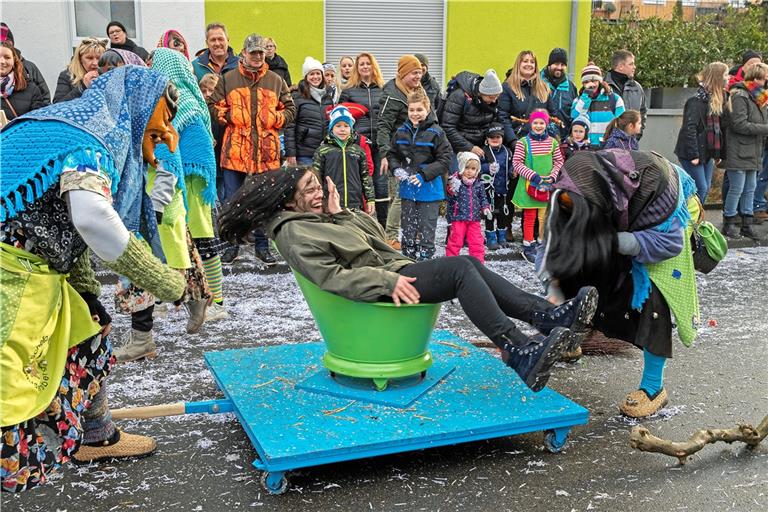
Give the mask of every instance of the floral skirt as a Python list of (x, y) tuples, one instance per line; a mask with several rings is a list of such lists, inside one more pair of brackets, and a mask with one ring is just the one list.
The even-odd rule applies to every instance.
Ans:
[(46, 411), (19, 424), (0, 428), (0, 483), (3, 492), (18, 492), (27, 490), (45, 482), (48, 474), (69, 460), (70, 456), (77, 451), (83, 438), (82, 415), (91, 405), (94, 398), (101, 388), (103, 380), (115, 364), (110, 340), (98, 334), (71, 348), (68, 352), (66, 368), (57, 394)]

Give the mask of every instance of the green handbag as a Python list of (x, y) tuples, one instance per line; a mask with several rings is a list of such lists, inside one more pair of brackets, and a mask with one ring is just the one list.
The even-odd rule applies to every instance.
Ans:
[(716, 227), (710, 221), (702, 221), (694, 226), (693, 232), (691, 236), (691, 242), (693, 254), (694, 268), (702, 273), (707, 274), (712, 271), (725, 256), (728, 250), (728, 245), (726, 239)]

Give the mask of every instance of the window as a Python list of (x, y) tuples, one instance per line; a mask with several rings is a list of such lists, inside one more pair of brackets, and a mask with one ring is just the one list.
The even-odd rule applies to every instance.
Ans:
[(135, 0), (73, 0), (73, 32), (75, 45), (83, 37), (95, 36), (101, 38), (106, 38), (106, 26), (111, 21), (118, 21), (125, 26), (128, 38), (134, 39), (137, 35), (137, 8)]

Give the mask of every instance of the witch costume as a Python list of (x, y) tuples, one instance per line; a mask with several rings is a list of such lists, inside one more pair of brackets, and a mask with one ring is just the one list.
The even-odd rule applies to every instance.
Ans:
[(80, 99), (45, 107), (11, 122), (0, 134), (1, 167), (0, 214), (1, 312), (0, 385), (0, 478), (3, 491), (21, 491), (45, 482), (47, 475), (71, 457), (79, 461), (152, 453), (156, 445), (153, 439), (119, 432), (112, 421), (106, 397), (106, 377), (114, 363), (111, 344), (107, 335), (111, 319), (98, 300), (100, 288), (90, 264), (89, 247), (112, 270), (127, 277), (165, 300), (176, 300), (184, 293), (185, 283), (181, 275), (162, 264), (133, 232), (150, 239), (158, 229), (150, 200), (145, 191), (146, 159), (154, 162), (153, 145), (161, 139), (174, 148), (177, 135), (167, 123), (174, 113), (175, 95), (164, 76), (148, 69), (126, 66), (111, 71), (95, 80)]

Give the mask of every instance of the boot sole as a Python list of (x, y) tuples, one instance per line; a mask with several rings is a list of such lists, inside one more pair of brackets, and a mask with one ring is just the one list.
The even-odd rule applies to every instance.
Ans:
[(526, 385), (534, 392), (538, 392), (545, 387), (550, 377), (550, 371), (553, 365), (558, 362), (565, 351), (569, 340), (569, 330), (561, 327), (557, 327), (549, 334), (550, 341), (548, 346), (529, 375), (525, 380)]
[[(586, 287), (581, 289), (577, 295), (577, 299), (579, 302), (579, 308), (576, 313), (574, 323), (570, 326), (569, 343), (566, 352), (573, 352), (579, 347), (591, 330), (590, 324), (597, 310), (599, 297), (597, 290), (592, 287)], [(586, 292), (582, 291), (586, 288)]]
[(133, 459), (140, 459), (148, 457), (152, 455), (157, 451), (157, 447), (149, 452), (140, 454), (120, 455), (107, 455), (86, 460), (80, 460), (76, 458), (74, 453), (70, 458), (70, 460), (77, 465), (87, 465), (93, 463), (116, 460)]
[(126, 359), (117, 359), (116, 357), (116, 362), (119, 363), (125, 363), (139, 360), (144, 359), (148, 359), (152, 360), (156, 358), (158, 356), (157, 355), (156, 351), (152, 351), (152, 352), (138, 356)]

